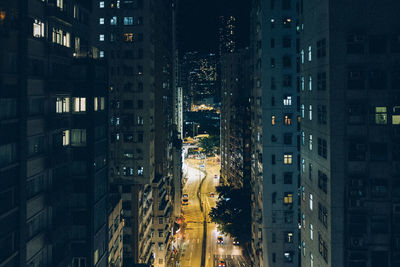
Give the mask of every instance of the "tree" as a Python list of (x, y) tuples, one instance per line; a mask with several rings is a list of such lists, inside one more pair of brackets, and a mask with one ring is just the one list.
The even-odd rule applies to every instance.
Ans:
[(218, 186), (217, 189), (219, 196), (216, 207), (211, 209), (209, 214), (212, 221), (218, 225), (218, 230), (223, 233), (230, 236), (241, 243), (246, 243), (250, 241), (251, 235), (251, 221), (250, 190), (246, 190), (245, 188), (234, 188), (231, 186)]
[(210, 155), (214, 154), (215, 150), (219, 150), (218, 149), (220, 145), (220, 140), (219, 136), (214, 136), (216, 135), (208, 137), (207, 137), (200, 139), (200, 147), (204, 150), (206, 155)]

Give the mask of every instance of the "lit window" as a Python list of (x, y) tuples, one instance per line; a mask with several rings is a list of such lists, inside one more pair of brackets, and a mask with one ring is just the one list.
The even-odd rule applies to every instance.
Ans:
[(110, 25), (117, 25), (117, 22), (118, 20), (116, 16), (113, 16), (110, 20)]
[(301, 134), (301, 141), (302, 145), (305, 145), (305, 135), (304, 130)]
[(292, 159), (293, 155), (291, 153), (288, 153), (284, 154), (284, 163), (285, 165), (289, 165), (293, 163), (293, 157)]
[(292, 232), (289, 232), (285, 233), (285, 243), (293, 243), (293, 234)]
[(311, 61), (312, 59), (312, 48), (310, 45), (308, 48), (308, 61)]
[(86, 98), (82, 97), (74, 97), (73, 100), (73, 112), (85, 112), (86, 110)]
[(284, 204), (293, 204), (293, 193), (291, 192), (285, 192), (284, 195)]
[(60, 29), (53, 28), (52, 37), (52, 42), (61, 45), (68, 47), (70, 47), (70, 33), (68, 32), (66, 32)]
[(310, 267), (314, 267), (313, 262), (313, 256), (311, 252), (310, 254)]
[(304, 118), (305, 116), (305, 105), (303, 104), (301, 104), (301, 118)]
[(70, 98), (68, 97), (57, 97), (56, 100), (56, 113), (66, 113), (70, 111)]
[(70, 143), (70, 131), (68, 130), (64, 130), (63, 133), (63, 146), (68, 146)]
[(301, 192), (302, 200), (305, 201), (305, 188), (303, 185), (301, 188)]
[(142, 116), (138, 116), (137, 119), (137, 124), (139, 125), (143, 125), (144, 124), (144, 120)]
[(301, 80), (301, 91), (304, 91), (305, 87), (305, 79), (302, 75)]
[(291, 116), (293, 115), (290, 114), (288, 114), (284, 116), (284, 124), (287, 125), (291, 125), (292, 120)]
[(293, 258), (294, 252), (292, 251), (288, 251), (284, 252), (284, 261), (287, 262), (293, 262)]
[(100, 97), (100, 110), (104, 110), (105, 108), (105, 98), (104, 97)]
[(100, 1), (99, 4), (99, 8), (104, 8), (105, 6), (104, 1)]
[(290, 96), (286, 96), (283, 101), (283, 102), (285, 106), (289, 106), (292, 105), (292, 97)]
[(124, 17), (124, 25), (133, 25), (133, 17)]
[(137, 169), (137, 175), (139, 176), (143, 176), (144, 168), (143, 166), (139, 166)]
[(309, 197), (309, 206), (310, 210), (313, 210), (313, 196), (310, 192)]
[(313, 76), (309, 75), (309, 82), (308, 80), (309, 84), (309, 91), (312, 91), (312, 77)]
[(306, 159), (302, 158), (301, 165), (301, 169), (304, 174), (305, 171), (305, 160)]
[(271, 118), (271, 124), (274, 125), (275, 125), (276, 121), (275, 123), (276, 118), (277, 117), (273, 116)]
[(310, 222), (310, 239), (313, 240), (313, 226)]
[(309, 119), (312, 120), (312, 105), (309, 105)]
[(104, 51), (99, 51), (99, 56), (100, 58), (104, 58)]
[(99, 41), (104, 41), (105, 39), (105, 35), (104, 34), (100, 34), (99, 37)]
[(393, 109), (392, 120), (392, 124), (395, 125), (400, 125), (400, 106), (394, 106)]
[(64, 0), (57, 0), (56, 2), (56, 6), (62, 10), (63, 10), (64, 6)]
[(375, 107), (375, 123), (380, 125), (387, 124), (387, 107)]
[(99, 24), (102, 25), (104, 24), (105, 19), (103, 18), (99, 18)]
[(301, 50), (301, 63), (304, 64), (305, 59), (305, 55), (304, 50)]
[(310, 133), (309, 140), (309, 148), (311, 151), (313, 147), (312, 140), (312, 136)]
[(134, 37), (133, 33), (125, 33), (124, 36), (124, 41), (127, 42), (133, 42)]
[(36, 19), (35, 18), (33, 25), (33, 35), (34, 37), (39, 38), (44, 37), (45, 34), (44, 29), (45, 31), (45, 27), (44, 23)]
[(98, 111), (98, 97), (94, 97), (94, 111)]

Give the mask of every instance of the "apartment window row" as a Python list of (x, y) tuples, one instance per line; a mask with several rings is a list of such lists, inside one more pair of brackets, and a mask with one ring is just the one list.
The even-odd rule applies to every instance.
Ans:
[(357, 55), (361, 55), (367, 53), (371, 54), (371, 55), (391, 53), (400, 53), (400, 34), (384, 35), (375, 35), (367, 36), (363, 34), (349, 34), (346, 39), (347, 47), (347, 54)]
[[(284, 36), (283, 38), (282, 36), (282, 40), (281, 44), (283, 48), (291, 48), (292, 44), (292, 38), (289, 36)], [(276, 43), (274, 38), (271, 38), (270, 42), (270, 46), (271, 48), (275, 48), (276, 47)], [(260, 43), (260, 49), (261, 47), (261, 41)]]
[[(292, 19), (290, 18), (282, 18), (281, 20), (281, 24), (283, 28), (291, 28), (292, 23)], [(270, 25), (271, 29), (275, 28), (276, 22), (274, 18), (271, 18), (270, 21)]]
[(375, 106), (370, 109), (370, 114), (368, 114), (368, 110), (365, 107), (365, 105), (359, 104), (350, 104), (347, 108), (347, 112), (348, 124), (354, 125), (365, 124), (368, 116), (372, 119), (369, 121), (376, 125), (386, 125), (390, 124), (395, 125), (400, 125), (400, 105), (398, 106), (396, 105), (392, 107), (382, 106)]
[[(283, 119), (283, 124), (287, 126), (292, 125), (292, 114), (290, 113), (286, 114), (284, 114)], [(271, 117), (271, 125), (275, 126), (277, 122), (276, 121), (276, 117), (277, 116), (273, 115)]]
[[(118, 23), (123, 23), (123, 25), (128, 26), (138, 25), (142, 25), (143, 23), (143, 18), (141, 17), (136, 18), (132, 17), (126, 17), (120, 18), (116, 16), (114, 16), (110, 18), (110, 25), (114, 26), (120, 24)], [(104, 17), (100, 17), (102, 18), (99, 18), (99, 23), (100, 25), (104, 25), (106, 20)]]
[(361, 67), (349, 67), (347, 74), (347, 90), (363, 90), (367, 89), (374, 90), (385, 90), (389, 89), (394, 90), (400, 90), (400, 84), (399, 86), (400, 76), (400, 69), (396, 68), (389, 70), (376, 69), (370, 70), (366, 70)]
[[(110, 42), (114, 42), (120, 40), (124, 41), (126, 43), (140, 42), (143, 41), (143, 33), (136, 33), (138, 34), (132, 33), (124, 33), (120, 35), (118, 35), (114, 33), (110, 33), (109, 38)], [(99, 41), (102, 42), (106, 41), (106, 36), (104, 33), (100, 33), (102, 34), (99, 34)]]
[(52, 33), (52, 42), (67, 47), (71, 47), (71, 37), (70, 33), (61, 29), (55, 28), (53, 28)]

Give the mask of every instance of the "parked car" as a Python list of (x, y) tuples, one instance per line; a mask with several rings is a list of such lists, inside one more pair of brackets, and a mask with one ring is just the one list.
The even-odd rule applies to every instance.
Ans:
[(223, 244), (224, 243), (223, 238), (221, 235), (217, 237), (217, 244)]
[(218, 262), (218, 267), (226, 267), (226, 263), (223, 259), (219, 259)]

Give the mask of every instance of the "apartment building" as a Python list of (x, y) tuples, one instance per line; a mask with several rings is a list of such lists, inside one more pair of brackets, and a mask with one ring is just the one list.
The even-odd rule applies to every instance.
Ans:
[(91, 22), (97, 26), (91, 37), (99, 48), (100, 57), (107, 58), (109, 65), (109, 96), (110, 114), (109, 118), (110, 150), (110, 178), (112, 183), (118, 185), (122, 198), (122, 206), (124, 217), (124, 239), (123, 266), (132, 266), (132, 264), (147, 264), (157, 266), (165, 266), (173, 218), (173, 173), (172, 154), (174, 97), (173, 86), (172, 7), (172, 1), (144, 1), (140, 0), (100, 1), (96, 0), (92, 2), (94, 18)]
[(221, 90), (222, 94), (221, 113), (221, 183), (228, 184), (240, 188), (245, 184), (250, 184), (251, 166), (251, 135), (250, 96), (251, 90), (250, 85), (250, 70), (249, 49), (240, 49), (235, 52), (221, 55)]
[(399, 183), (400, 97), (399, 84), (400, 43), (398, 21), (397, 17), (400, 11), (400, 3), (396, 1), (310, 1), (300, 1), (300, 37), (301, 139), (301, 242), (302, 266), (398, 266), (400, 257), (399, 214)]
[(299, 145), (297, 141), (300, 128), (298, 114), (297, 61), (296, 47), (297, 43), (296, 18), (297, 14), (297, 1), (268, 1), (253, 1), (251, 20), (251, 47), (253, 71), (252, 112), (252, 142), (253, 146), (252, 161), (252, 181), (253, 193), (252, 198), (253, 204), (252, 215), (253, 219), (252, 232), (252, 259), (255, 266), (299, 266), (298, 248), (299, 243), (298, 224), (299, 205), (297, 195), (299, 184)]
[(107, 173), (107, 106), (107, 77), (104, 63), (96, 58), (96, 50), (90, 47), (89, 32), (89, 7), (85, 1), (37, 0), (31, 1), (0, 1), (0, 28), (1, 34), (0, 55), (0, 167), (2, 208), (0, 218), (2, 229), (0, 235), (1, 249), (0, 266), (107, 266), (107, 244), (106, 210), (108, 190)]

